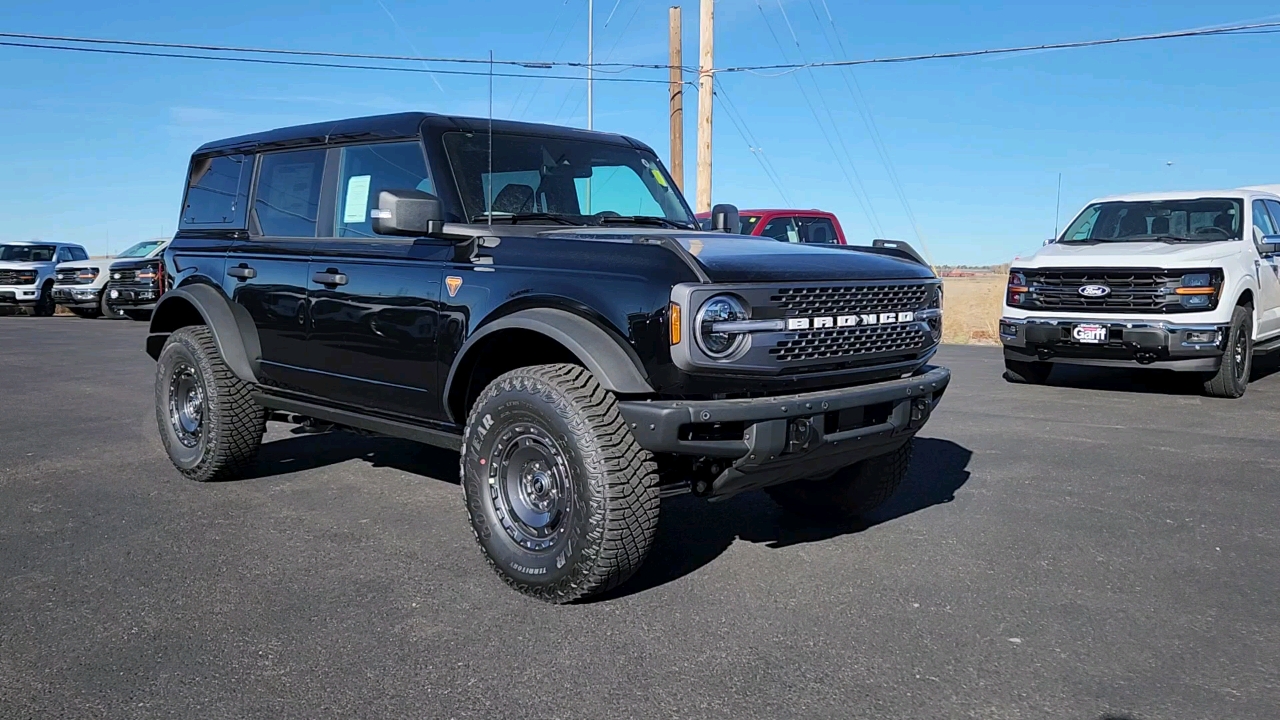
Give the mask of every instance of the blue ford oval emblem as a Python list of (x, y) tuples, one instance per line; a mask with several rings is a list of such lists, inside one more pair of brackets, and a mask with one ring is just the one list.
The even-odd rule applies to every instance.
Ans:
[(1079, 288), (1078, 293), (1084, 297), (1097, 298), (1104, 297), (1110, 294), (1111, 289), (1104, 285), (1087, 285)]

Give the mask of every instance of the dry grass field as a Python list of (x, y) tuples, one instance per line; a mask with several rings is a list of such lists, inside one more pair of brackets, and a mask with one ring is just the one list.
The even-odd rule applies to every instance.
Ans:
[(1000, 272), (969, 277), (944, 278), (944, 309), (943, 342), (955, 344), (999, 344), (998, 323), (1001, 313), (1003, 292), (1006, 284), (1006, 276)]

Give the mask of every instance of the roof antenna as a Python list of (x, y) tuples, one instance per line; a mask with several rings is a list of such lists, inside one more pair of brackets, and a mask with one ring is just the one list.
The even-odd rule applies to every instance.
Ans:
[(493, 211), (492, 205), (493, 167), (493, 73), (494, 69), (493, 60), (493, 51), (489, 50), (489, 105), (488, 128), (488, 180), (486, 184), (487, 218), (488, 227), (492, 227)]

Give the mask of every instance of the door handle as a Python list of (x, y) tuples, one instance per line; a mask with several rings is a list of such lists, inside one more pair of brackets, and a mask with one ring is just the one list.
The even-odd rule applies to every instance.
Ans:
[(227, 269), (227, 274), (232, 277), (242, 280), (252, 279), (256, 277), (256, 270), (245, 264), (244, 264)]
[(339, 286), (348, 284), (348, 278), (346, 275), (331, 269), (331, 271), (321, 272), (317, 272), (313, 274), (313, 282), (321, 285), (330, 286)]

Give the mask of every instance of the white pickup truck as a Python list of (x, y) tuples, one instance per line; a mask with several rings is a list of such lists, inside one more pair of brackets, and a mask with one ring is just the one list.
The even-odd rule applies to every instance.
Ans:
[(1121, 367), (1147, 367), (1202, 373), (1207, 395), (1237, 399), (1246, 392), (1254, 355), (1280, 346), (1280, 186), (1260, 186), (1222, 191), (1136, 194), (1099, 199), (1088, 204), (1060, 235), (1031, 256), (1016, 258), (1012, 263), (1000, 327), (1008, 381), (1024, 383), (1045, 383), (1055, 363)]

